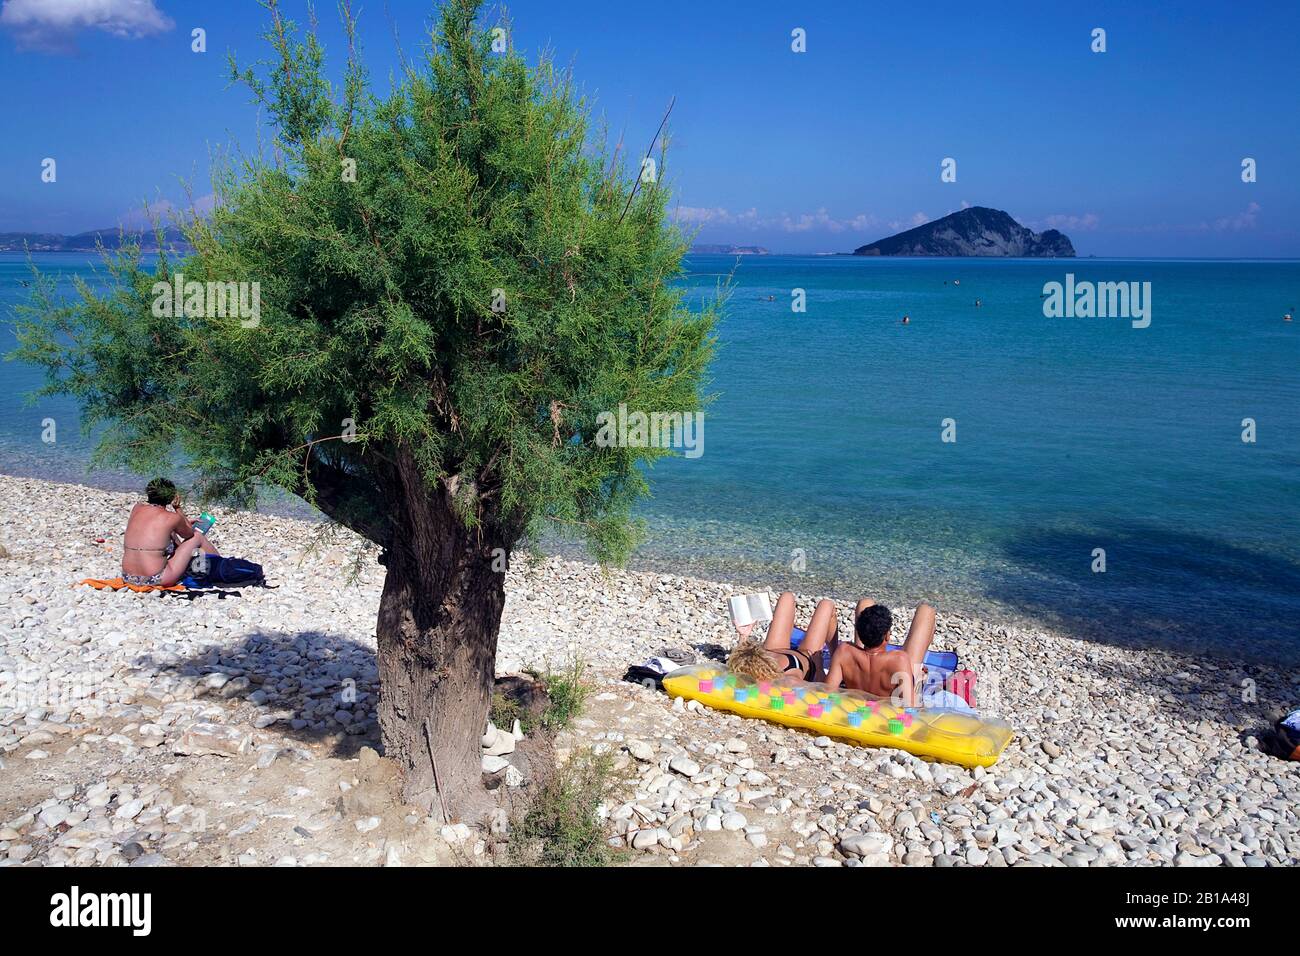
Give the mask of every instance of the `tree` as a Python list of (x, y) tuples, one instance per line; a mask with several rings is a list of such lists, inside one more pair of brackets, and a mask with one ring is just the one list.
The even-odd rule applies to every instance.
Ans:
[(686, 242), (666, 216), (667, 191), (658, 177), (629, 173), (618, 149), (589, 141), (589, 107), (547, 59), (533, 68), (479, 23), (479, 0), (447, 0), (420, 64), (406, 64), (386, 95), (375, 94), (358, 52), (352, 13), (341, 5), (350, 48), (341, 86), (330, 84), (315, 31), (302, 32), (268, 0), (270, 59), (231, 73), (248, 88), (276, 128), (270, 155), (227, 160), (214, 171), (217, 204), (209, 217), (186, 217), (183, 227), (194, 252), (182, 258), (165, 251), (151, 265), (131, 242), (108, 262), (110, 286), (61, 301), (45, 277), (18, 324), (19, 358), (46, 366), (49, 392), (78, 398), (85, 426), (103, 428), (95, 459), (151, 474), (179, 458), (192, 468), (202, 497), (248, 506), (266, 486), (287, 489), (379, 546), (386, 573), (376, 628), (381, 686), (379, 720), (385, 752), (403, 767), (405, 799), (461, 820), (485, 809), (477, 749), (490, 701), (508, 555), (550, 527), (579, 534), (600, 562), (624, 560), (640, 534), (630, 508), (647, 490), (641, 466), (671, 450), (598, 441), (599, 416), (623, 405), (644, 412), (695, 412), (711, 352), (716, 300), (692, 312), (675, 285)]

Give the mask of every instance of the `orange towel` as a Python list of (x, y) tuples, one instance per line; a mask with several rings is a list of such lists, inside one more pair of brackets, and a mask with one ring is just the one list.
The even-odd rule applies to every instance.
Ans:
[(88, 585), (97, 589), (109, 589), (114, 591), (125, 588), (138, 593), (154, 591), (187, 591), (185, 587), (180, 584), (164, 587), (159, 585), (139, 586), (126, 583), (121, 577), (109, 579), (84, 579), (76, 584), (81, 585)]

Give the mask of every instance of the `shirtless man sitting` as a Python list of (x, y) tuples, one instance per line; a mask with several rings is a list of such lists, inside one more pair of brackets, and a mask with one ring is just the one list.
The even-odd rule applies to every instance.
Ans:
[(130, 514), (124, 535), (124, 550), (122, 564), (122, 577), (125, 583), (136, 586), (155, 586), (168, 587), (176, 584), (187, 574), (191, 559), (199, 550), (214, 555), (219, 554), (203, 533), (196, 529), (182, 510), (180, 496), (174, 484), (167, 479), (156, 478), (146, 487), (146, 501), (137, 503)]
[(893, 651), (885, 649), (894, 623), (889, 609), (868, 599), (859, 601), (855, 610), (855, 644), (841, 642), (834, 652), (826, 683), (833, 689), (845, 686), (884, 698), (892, 697), (903, 706), (918, 706), (918, 686), (922, 679), (924, 658), (935, 634), (935, 610), (927, 603), (918, 604), (902, 651)]

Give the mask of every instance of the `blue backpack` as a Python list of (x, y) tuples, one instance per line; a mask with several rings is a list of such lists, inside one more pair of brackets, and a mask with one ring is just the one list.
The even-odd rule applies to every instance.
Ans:
[(193, 580), (195, 586), (201, 587), (214, 586), (234, 586), (264, 583), (264, 573), (261, 565), (244, 559), (211, 555), (206, 555), (202, 562), (195, 560), (200, 567), (192, 567), (190, 574), (184, 581), (188, 587)]

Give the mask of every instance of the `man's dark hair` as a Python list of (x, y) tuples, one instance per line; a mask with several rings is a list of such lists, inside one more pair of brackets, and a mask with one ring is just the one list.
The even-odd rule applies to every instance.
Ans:
[(177, 494), (177, 489), (173, 482), (167, 479), (159, 477), (150, 481), (146, 487), (146, 500), (152, 505), (170, 505)]
[(862, 645), (867, 648), (873, 648), (880, 645), (892, 628), (892, 614), (888, 608), (879, 604), (873, 604), (863, 609), (856, 619), (855, 626), (856, 634)]

